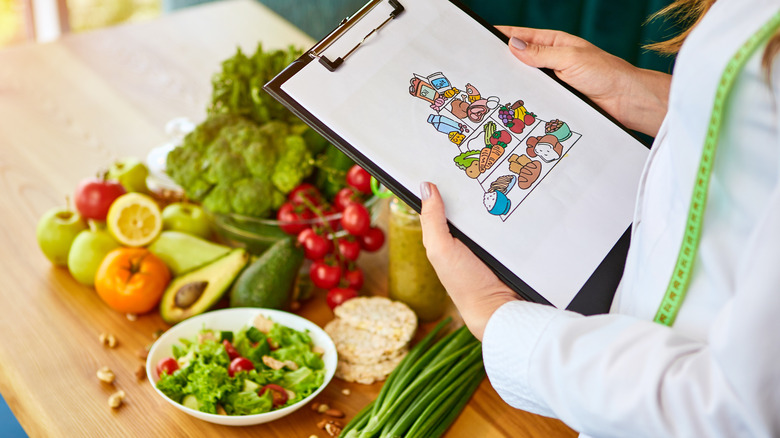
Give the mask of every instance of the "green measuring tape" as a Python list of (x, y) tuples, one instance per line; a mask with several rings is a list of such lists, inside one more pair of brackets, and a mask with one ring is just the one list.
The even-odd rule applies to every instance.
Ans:
[(736, 53), (731, 59), (722, 75), (716, 93), (703, 150), (689, 207), (685, 232), (674, 270), (663, 299), (654, 318), (655, 322), (669, 326), (674, 323), (687, 292), (700, 239), (703, 219), (708, 193), (709, 183), (722, 126), (724, 110), (737, 76), (753, 53), (769, 39), (780, 26), (780, 10), (754, 34)]

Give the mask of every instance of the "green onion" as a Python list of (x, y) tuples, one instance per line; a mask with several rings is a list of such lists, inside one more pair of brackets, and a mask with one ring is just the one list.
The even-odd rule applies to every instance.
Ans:
[(392, 438), (402, 436), (426, 438), (436, 433), (440, 435), (447, 429), (461, 411), (484, 377), (484, 370), (481, 358), (481, 343), (473, 337), (465, 326), (453, 331), (434, 342), (442, 328), (450, 322), (449, 318), (440, 323), (410, 351), (388, 378), (376, 399), (362, 410), (347, 424), (341, 436), (352, 438)]

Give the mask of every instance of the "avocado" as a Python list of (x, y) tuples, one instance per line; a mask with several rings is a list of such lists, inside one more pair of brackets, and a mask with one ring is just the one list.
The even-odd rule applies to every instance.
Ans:
[(289, 304), (295, 282), (304, 258), (303, 251), (292, 238), (287, 238), (278, 241), (246, 268), (236, 281), (231, 291), (230, 302), (230, 307), (257, 307), (277, 309), (283, 309)]
[(174, 324), (190, 317), (204, 312), (216, 304), (225, 293), (241, 271), (248, 263), (249, 255), (244, 249), (238, 248), (232, 250), (226, 255), (200, 268), (173, 279), (164, 293), (160, 305), (160, 312), (163, 320), (170, 324)]

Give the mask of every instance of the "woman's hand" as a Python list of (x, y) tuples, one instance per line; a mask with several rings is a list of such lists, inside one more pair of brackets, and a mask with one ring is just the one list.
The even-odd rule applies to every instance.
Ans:
[(514, 56), (529, 66), (551, 69), (562, 80), (588, 97), (595, 103), (627, 127), (655, 137), (666, 113), (671, 76), (660, 72), (638, 68), (625, 61), (598, 48), (585, 40), (564, 32), (516, 27), (498, 26), (499, 31), (510, 37), (509, 47)]
[(494, 311), (504, 303), (519, 299), (490, 269), (459, 240), (453, 238), (448, 229), (443, 202), (438, 190), (433, 183), (422, 183), (421, 188), (422, 207), (421, 218), (423, 233), (423, 242), (429, 259), (439, 278), (451, 297), (468, 327), (475, 337), (481, 340), (487, 322)]

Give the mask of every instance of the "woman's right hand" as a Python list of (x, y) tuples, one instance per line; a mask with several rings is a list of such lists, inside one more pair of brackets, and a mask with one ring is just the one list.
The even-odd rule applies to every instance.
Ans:
[(671, 76), (660, 72), (638, 68), (623, 60), (602, 50), (581, 38), (559, 31), (503, 26), (497, 26), (499, 30), (510, 38), (509, 46), (514, 56), (529, 66), (550, 69), (562, 80), (582, 93), (627, 127), (653, 136), (657, 134), (666, 111)]

